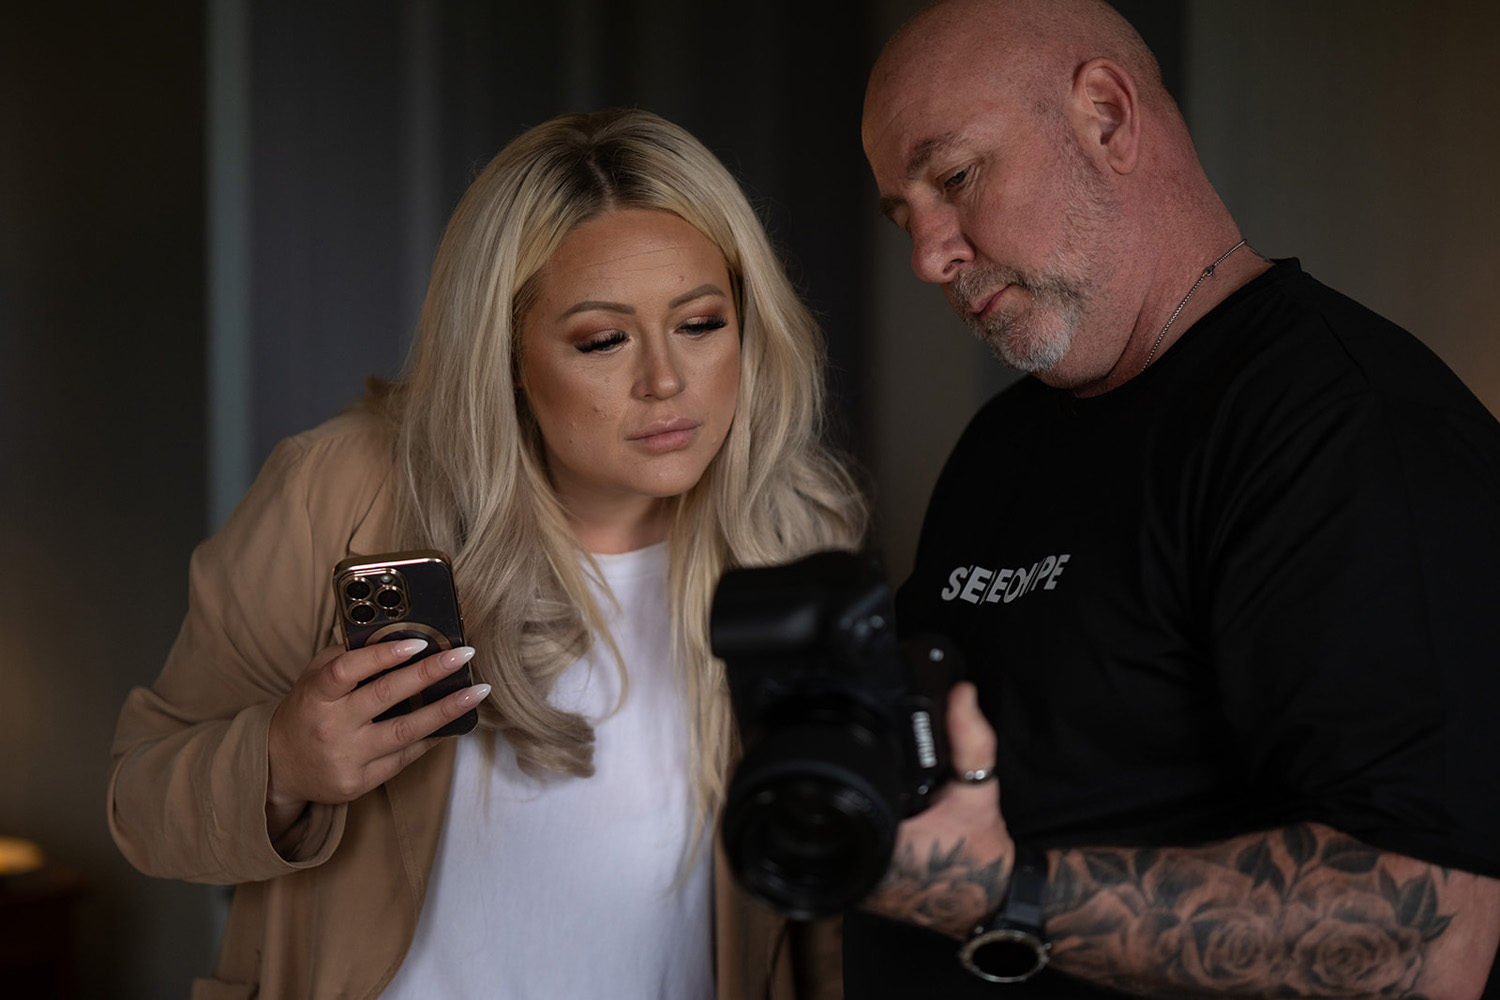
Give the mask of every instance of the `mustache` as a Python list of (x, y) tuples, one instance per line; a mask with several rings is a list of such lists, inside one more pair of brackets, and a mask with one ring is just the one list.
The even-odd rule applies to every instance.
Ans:
[(980, 297), (1007, 284), (1034, 293), (1036, 289), (1028, 278), (1013, 268), (996, 265), (975, 265), (962, 272), (951, 284), (953, 306), (965, 320), (973, 319), (966, 310)]
[(1005, 285), (1011, 285), (1031, 294), (1035, 301), (1063, 308), (1076, 307), (1086, 301), (1084, 282), (1069, 279), (1062, 275), (1050, 276), (1029, 275), (1009, 266), (990, 264), (977, 264), (962, 272), (950, 285), (952, 305), (967, 322), (975, 318), (966, 311), (981, 295), (986, 295)]

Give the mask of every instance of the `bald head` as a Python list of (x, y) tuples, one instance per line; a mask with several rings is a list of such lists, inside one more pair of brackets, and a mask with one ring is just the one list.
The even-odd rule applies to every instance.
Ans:
[(1177, 106), (1163, 86), (1157, 61), (1133, 27), (1102, 0), (943, 0), (923, 10), (897, 32), (876, 62), (867, 91), (861, 134), (887, 216), (912, 237), (912, 268), (919, 278), (942, 286), (955, 309), (1008, 362), (1075, 391), (1106, 391), (1145, 349), (1137, 343), (1181, 295), (1179, 287), (1237, 236), (1237, 229), (1203, 173)]
[(985, 87), (1017, 91), (1037, 113), (1055, 112), (1071, 85), (1077, 68), (1090, 60), (1102, 57), (1114, 61), (1132, 76), (1144, 101), (1172, 104), (1162, 84), (1158, 61), (1133, 27), (1103, 0), (939, 0), (920, 11), (887, 42), (872, 72), (867, 93), (867, 115), (870, 103), (888, 97), (892, 88), (902, 88), (913, 74), (928, 74), (938, 67), (963, 73), (966, 92)]

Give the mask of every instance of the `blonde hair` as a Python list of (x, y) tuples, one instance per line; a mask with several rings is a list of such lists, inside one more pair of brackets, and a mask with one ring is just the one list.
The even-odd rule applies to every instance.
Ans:
[(399, 488), (395, 531), (403, 544), (440, 548), (452, 554), (478, 679), (494, 686), (480, 713), (482, 726), (505, 735), (526, 773), (592, 774), (593, 729), (588, 720), (549, 704), (552, 682), (600, 636), (613, 645), (591, 594), (578, 543), (549, 484), (541, 438), (518, 377), (519, 326), (536, 293), (538, 274), (567, 234), (581, 223), (614, 209), (647, 208), (674, 212), (708, 237), (724, 255), (741, 324), (741, 367), (737, 408), (729, 435), (699, 483), (677, 499), (669, 535), (671, 616), (677, 661), (684, 673), (699, 820), (718, 809), (734, 734), (723, 667), (709, 652), (708, 619), (714, 585), (724, 568), (779, 562), (820, 548), (858, 546), (866, 524), (866, 506), (844, 466), (824, 445), (823, 343), (817, 325), (798, 298), (740, 186), (718, 160), (686, 131), (646, 111), (618, 110), (561, 116), (519, 135), (483, 170), (460, 201), (443, 236), (404, 377), (373, 401), (396, 421)]

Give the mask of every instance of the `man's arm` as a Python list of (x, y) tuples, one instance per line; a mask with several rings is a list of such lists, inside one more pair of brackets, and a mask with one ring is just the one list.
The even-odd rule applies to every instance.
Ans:
[[(1400, 997), (1439, 1000), (1480, 996), (1500, 937), (1500, 882), (1373, 848), (1324, 825), (1299, 824), (1197, 848), (1074, 848), (1050, 851), (1045, 916), (1056, 969), (1114, 989), (1149, 997)], [(1013, 846), (999, 810), (1002, 791), (991, 785), (949, 788), (933, 808), (905, 822), (891, 870), (865, 906), (875, 912), (965, 939), (983, 915), (997, 907), (1009, 877)], [(993, 737), (969, 690), (957, 691), (950, 707), (954, 759), (973, 766), (993, 757)]]
[(1320, 824), (1299, 824), (1198, 848), (1075, 849), (1052, 852), (1046, 908), (1055, 964), (1061, 970), (1122, 990), (1157, 997), (1196, 996), (1477, 997), (1482, 991), (1495, 949), (1500, 892), (1493, 880), (1380, 851)]

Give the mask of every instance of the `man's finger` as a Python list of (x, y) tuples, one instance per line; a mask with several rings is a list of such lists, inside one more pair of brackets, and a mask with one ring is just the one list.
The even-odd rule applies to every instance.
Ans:
[(957, 775), (964, 775), (967, 771), (975, 776), (972, 780), (979, 780), (981, 771), (992, 774), (996, 764), (997, 741), (995, 733), (979, 707), (976, 687), (970, 682), (960, 682), (948, 693), (947, 720), (952, 768)]

